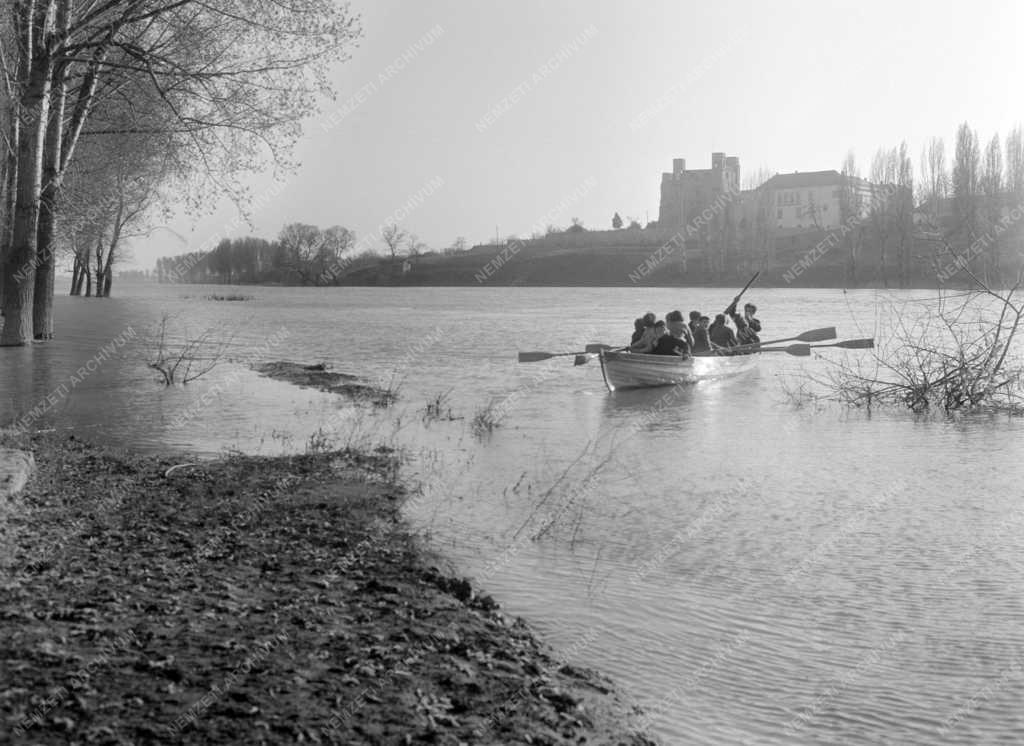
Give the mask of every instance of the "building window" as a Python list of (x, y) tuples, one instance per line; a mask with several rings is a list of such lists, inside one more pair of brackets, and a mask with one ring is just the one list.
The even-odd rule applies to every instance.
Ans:
[(777, 219), (782, 219), (783, 217), (783, 211), (780, 207), (777, 211)]

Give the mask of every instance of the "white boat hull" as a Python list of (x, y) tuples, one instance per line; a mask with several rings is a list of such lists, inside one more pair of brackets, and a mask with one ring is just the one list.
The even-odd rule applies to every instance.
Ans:
[(603, 376), (609, 390), (666, 386), (684, 383), (694, 383), (701, 380), (737, 375), (751, 369), (756, 365), (759, 354), (725, 356), (698, 356), (684, 359), (676, 356), (643, 354), (624, 352), (602, 352), (600, 356)]

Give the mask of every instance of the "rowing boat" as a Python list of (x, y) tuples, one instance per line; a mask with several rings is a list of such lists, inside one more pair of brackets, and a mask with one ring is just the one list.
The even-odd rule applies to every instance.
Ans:
[(700, 380), (738, 375), (755, 367), (759, 355), (753, 354), (722, 356), (698, 356), (687, 358), (673, 356), (611, 351), (604, 351), (599, 355), (603, 376), (609, 391), (631, 388), (644, 388), (674, 385), (682, 383), (694, 383)]

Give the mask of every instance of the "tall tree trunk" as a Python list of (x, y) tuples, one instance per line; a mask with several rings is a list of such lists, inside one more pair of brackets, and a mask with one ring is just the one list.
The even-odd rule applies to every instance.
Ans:
[(73, 259), (73, 274), (70, 295), (72, 296), (76, 296), (80, 295), (82, 278), (81, 265), (80, 259), (77, 251), (75, 251)]
[(879, 258), (880, 270), (883, 286), (884, 288), (889, 289), (889, 283), (887, 253), (887, 243), (888, 231), (883, 231), (880, 242), (880, 254)]
[(94, 270), (95, 284), (95, 297), (102, 297), (103, 277), (103, 242), (101, 236), (97, 241), (95, 252), (95, 266)]
[(65, 73), (62, 69), (54, 72), (51, 109), (44, 143), (43, 166), (43, 178), (37, 234), (37, 260), (33, 308), (33, 335), (35, 340), (47, 340), (53, 337), (53, 316), (52, 312), (55, 268), (54, 240), (62, 174), (60, 170), (64, 114), (67, 91)]
[(6, 263), (5, 258), (11, 244), (13, 225), (13, 216), (16, 205), (17, 169), (21, 126), (18, 114), (18, 104), (12, 100), (11, 105), (9, 128), (9, 140), (10, 150), (4, 154), (3, 195), (2, 211), (3, 217), (3, 223), (0, 227), (0, 272), (0, 318), (3, 314), (4, 280)]
[(909, 287), (908, 276), (907, 237), (905, 226), (901, 220), (899, 237), (898, 252), (898, 276), (899, 286), (901, 289)]
[[(21, 110), (22, 102), (11, 97), (9, 101), (9, 149), (4, 155), (3, 213), (4, 219), (0, 236), (0, 319), (4, 314), (4, 302), (6, 266), (6, 257), (12, 243), (13, 236), (14, 214), (16, 207), (17, 184), (21, 134)], [(24, 54), (19, 54), (16, 75), (18, 82), (26, 76), (29, 62)], [(23, 30), (21, 22), (15, 21), (16, 35), (20, 37)], [(20, 9), (16, 7), (15, 18)], [(4, 324), (0, 320), (0, 328)]]
[(85, 297), (92, 297), (92, 273), (87, 256), (82, 268), (82, 273), (85, 279), (86, 285)]
[(32, 42), (25, 45), (31, 54), (27, 86), (21, 100), (23, 113), (34, 118), (30, 126), (25, 127), (19, 146), (17, 198), (11, 246), (5, 258), (4, 285), (4, 324), (0, 339), (0, 346), (25, 345), (32, 339), (33, 327), (32, 323), (38, 224), (42, 183), (42, 167), (43, 147), (48, 120), (53, 66), (53, 60), (45, 45), (51, 29), (55, 0), (48, 0), (28, 22), (31, 34), (40, 41), (38, 52)]
[(113, 221), (111, 239), (107, 247), (105, 262), (100, 262), (102, 251), (101, 244), (97, 244), (97, 295), (101, 297), (108, 297), (112, 283), (112, 266), (125, 220), (126, 203), (123, 190), (118, 196), (118, 207)]
[(853, 229), (848, 237), (848, 253), (847, 276), (847, 284), (851, 289), (857, 286), (857, 253), (858, 246), (852, 232), (857, 229)]

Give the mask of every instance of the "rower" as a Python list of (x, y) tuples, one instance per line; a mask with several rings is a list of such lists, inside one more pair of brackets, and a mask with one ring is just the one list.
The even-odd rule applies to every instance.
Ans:
[(630, 345), (636, 344), (642, 336), (645, 328), (645, 326), (643, 318), (637, 318), (634, 323), (634, 331), (631, 338)]
[(757, 307), (752, 303), (747, 302), (744, 307), (744, 317), (754, 339), (755, 344), (761, 342), (758, 336), (762, 329), (761, 322), (756, 317)]
[(755, 316), (757, 309), (753, 303), (746, 303), (744, 307), (744, 315), (740, 316), (737, 312), (737, 305), (739, 297), (738, 295), (724, 312), (731, 317), (736, 326), (740, 344), (757, 344), (761, 342), (758, 333), (762, 330), (761, 323)]
[(705, 353), (711, 350), (709, 338), (708, 327), (710, 323), (709, 317), (705, 316), (700, 316), (693, 330), (694, 343), (693, 348), (693, 353)]
[(686, 325), (680, 311), (672, 311), (666, 315), (667, 325), (670, 334), (660, 337), (653, 350), (653, 354), (664, 355), (678, 355), (684, 357), (690, 357), (691, 346), (686, 337)]
[(702, 314), (698, 311), (694, 310), (689, 313), (689, 319), (688, 326), (692, 335), (695, 337), (697, 328)]
[(655, 316), (652, 312), (648, 312), (642, 318), (643, 329), (640, 335), (632, 340), (629, 349), (632, 352), (649, 353), (657, 339), (655, 335)]
[(709, 339), (713, 346), (727, 348), (732, 347), (737, 345), (736, 337), (733, 331), (726, 325), (726, 318), (724, 314), (717, 314), (714, 321), (710, 326), (709, 331)]
[(749, 327), (745, 318), (736, 314), (732, 317), (736, 325), (736, 337), (739, 345), (750, 345), (759, 343), (759, 339), (755, 333)]

